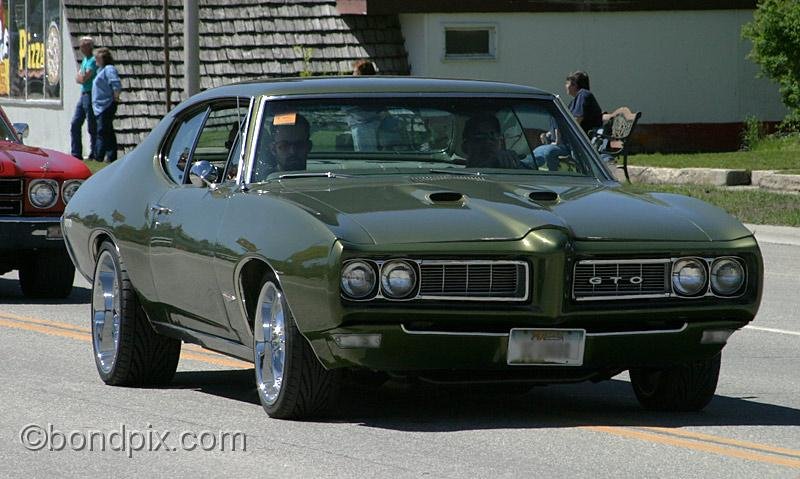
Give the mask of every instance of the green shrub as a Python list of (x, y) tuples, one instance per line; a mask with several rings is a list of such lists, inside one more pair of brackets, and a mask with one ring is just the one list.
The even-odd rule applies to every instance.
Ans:
[(764, 138), (766, 132), (763, 124), (758, 119), (755, 115), (750, 115), (745, 118), (744, 127), (741, 133), (741, 146), (743, 150), (750, 150), (755, 149)]
[(783, 102), (790, 110), (782, 125), (784, 129), (797, 130), (800, 125), (800, 3), (796, 0), (759, 0), (758, 7), (754, 14), (754, 20), (743, 27), (742, 35), (752, 41), (753, 48), (748, 57), (760, 65), (761, 75), (771, 78), (778, 83)]

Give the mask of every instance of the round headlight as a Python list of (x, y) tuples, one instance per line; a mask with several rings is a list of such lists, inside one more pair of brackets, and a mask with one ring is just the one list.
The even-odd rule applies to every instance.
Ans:
[(700, 260), (692, 258), (685, 258), (675, 262), (672, 272), (672, 281), (673, 287), (678, 294), (685, 296), (693, 296), (703, 291), (706, 286), (707, 278), (706, 268)]
[(353, 261), (346, 264), (342, 270), (341, 279), (341, 286), (344, 293), (348, 296), (354, 299), (362, 299), (370, 295), (374, 291), (376, 284), (376, 277), (374, 268), (368, 263), (364, 261)]
[(713, 262), (711, 269), (711, 283), (712, 291), (716, 294), (724, 296), (734, 295), (741, 288), (744, 283), (745, 278), (744, 269), (740, 262), (731, 258), (722, 258)]
[(82, 180), (69, 180), (64, 183), (62, 187), (62, 197), (64, 204), (68, 204), (69, 202), (82, 184)]
[(414, 269), (411, 265), (404, 261), (391, 261), (384, 264), (381, 271), (381, 283), (384, 294), (387, 298), (398, 299), (409, 296), (413, 291), (416, 285), (416, 274)]
[(48, 208), (54, 205), (58, 196), (58, 184), (53, 180), (35, 180), (31, 182), (29, 189), (29, 198), (32, 205), (37, 208)]

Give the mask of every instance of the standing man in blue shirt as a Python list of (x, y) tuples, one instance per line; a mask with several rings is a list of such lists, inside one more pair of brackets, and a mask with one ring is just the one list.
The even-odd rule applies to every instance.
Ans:
[(95, 159), (97, 132), (95, 116), (91, 104), (93, 82), (96, 76), (97, 68), (93, 52), (94, 43), (91, 37), (85, 36), (80, 39), (80, 50), (84, 57), (76, 77), (76, 82), (81, 85), (81, 93), (71, 123), (71, 155), (83, 161), (82, 150), (82, 125), (86, 119), (90, 140), (89, 159)]
[(113, 124), (121, 94), (121, 81), (115, 66), (113, 58), (108, 48), (99, 48), (95, 54), (98, 71), (92, 90), (92, 106), (97, 122), (97, 128), (98, 138), (95, 153), (96, 160), (108, 163), (114, 162), (117, 158), (117, 143), (115, 131)]

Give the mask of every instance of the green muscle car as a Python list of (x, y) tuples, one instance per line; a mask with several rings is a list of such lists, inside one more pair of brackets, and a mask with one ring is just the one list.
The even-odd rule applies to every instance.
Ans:
[(274, 418), (302, 418), (330, 408), (333, 398), (354, 379), (374, 374), (439, 382), (553, 383), (608, 379), (628, 369), (636, 397), (646, 409), (699, 410), (713, 398), (719, 374), (721, 351), (729, 336), (754, 318), (761, 299), (763, 262), (752, 232), (724, 211), (692, 198), (668, 194), (634, 194), (624, 191), (556, 96), (536, 89), (504, 83), (406, 78), (355, 77), (262, 81), (215, 88), (192, 97), (170, 112), (135, 150), (89, 179), (69, 202), (62, 221), (68, 249), (78, 270), (93, 283), (92, 321), (94, 357), (101, 379), (111, 385), (164, 384), (174, 376), (182, 340), (254, 363), (256, 388), (265, 411)]

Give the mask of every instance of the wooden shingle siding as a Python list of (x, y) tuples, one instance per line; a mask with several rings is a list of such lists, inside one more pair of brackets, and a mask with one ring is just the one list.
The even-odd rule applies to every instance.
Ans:
[[(336, 12), (336, 0), (199, 0), (200, 88), (206, 89), (230, 83), (268, 77), (290, 77), (302, 74), (321, 75), (351, 74), (354, 60), (370, 57), (383, 75), (407, 75), (410, 69), (397, 15), (361, 16), (343, 16)], [(86, 35), (94, 36), (97, 46), (110, 47), (123, 84), (122, 102), (117, 114), (118, 143), (125, 152), (140, 142), (166, 112), (164, 65), (162, 0), (116, 0), (112, 3), (93, 0), (64, 0), (65, 16), (68, 23), (76, 62), (82, 58), (78, 50), (79, 37)], [(183, 0), (170, 0), (170, 68), (173, 105), (183, 100)]]

